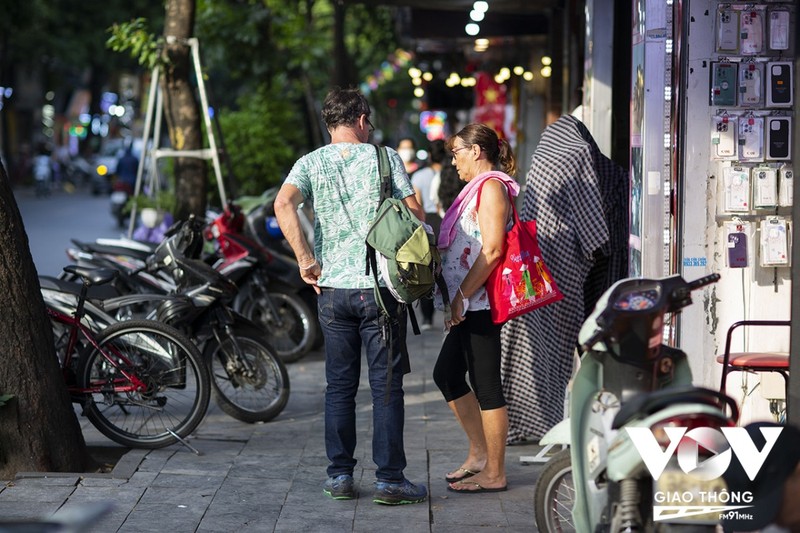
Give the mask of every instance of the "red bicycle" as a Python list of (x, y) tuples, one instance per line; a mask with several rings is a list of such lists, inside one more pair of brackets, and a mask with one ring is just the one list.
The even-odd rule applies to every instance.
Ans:
[(192, 341), (173, 327), (151, 320), (133, 320), (117, 322), (101, 329), (86, 316), (84, 307), (89, 291), (113, 280), (117, 272), (111, 269), (93, 269), (70, 265), (63, 270), (82, 279), (83, 284), (79, 296), (65, 294), (62, 301), (46, 298), (45, 306), (52, 324), (57, 353), (72, 401), (82, 405), (84, 414), (101, 433), (124, 446), (142, 448), (161, 448), (184, 440), (201, 422), (208, 407), (211, 387), (209, 373), (197, 348)]

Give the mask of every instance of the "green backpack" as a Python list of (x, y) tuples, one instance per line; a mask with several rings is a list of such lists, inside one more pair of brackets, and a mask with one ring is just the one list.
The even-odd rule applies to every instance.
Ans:
[[(401, 200), (392, 197), (391, 173), (386, 147), (377, 147), (381, 179), (381, 190), (380, 203), (374, 220), (366, 236), (367, 252), (367, 274), (371, 269), (375, 282), (376, 301), (385, 313), (386, 309), (378, 290), (379, 284), (378, 277), (379, 273), (390, 291), (399, 303), (410, 304), (422, 298), (431, 298), (436, 284), (440, 287), (446, 307), (445, 313), (449, 310), (449, 299), (446, 285), (441, 276), (441, 260), (434, 235), (426, 230), (425, 226)], [(420, 334), (413, 308), (409, 305), (412, 326), (415, 334)]]

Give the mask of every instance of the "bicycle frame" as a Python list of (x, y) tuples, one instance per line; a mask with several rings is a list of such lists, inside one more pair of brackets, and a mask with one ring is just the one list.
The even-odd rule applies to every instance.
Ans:
[[(70, 334), (64, 360), (62, 364), (62, 373), (70, 393), (86, 394), (97, 392), (104, 392), (101, 387), (85, 389), (81, 389), (69, 382), (69, 377), (67, 373), (74, 352), (76, 347), (79, 333), (93, 346), (101, 353), (104, 359), (124, 376), (126, 382), (131, 384), (127, 386), (115, 386), (113, 392), (118, 393), (133, 392), (146, 389), (146, 384), (135, 375), (125, 370), (105, 351), (99, 345), (95, 339), (91, 329), (84, 325), (79, 318), (80, 314), (76, 309), (75, 316), (71, 316), (46, 306), (46, 311), (50, 319), (70, 327)], [(133, 366), (133, 362), (115, 349), (113, 355), (121, 360), (127, 365)], [(78, 307), (82, 307), (81, 302)]]

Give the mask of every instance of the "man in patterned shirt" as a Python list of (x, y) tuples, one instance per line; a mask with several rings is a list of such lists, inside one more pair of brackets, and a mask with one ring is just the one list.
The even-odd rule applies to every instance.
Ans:
[[(369, 120), (370, 108), (366, 98), (356, 90), (336, 88), (327, 95), (322, 107), (322, 117), (331, 136), (331, 142), (299, 159), (290, 172), (275, 201), (275, 211), (281, 229), (296, 255), (301, 275), (318, 293), (319, 317), (325, 342), (326, 371), (325, 416), (325, 443), (329, 463), (323, 491), (333, 499), (351, 499), (357, 496), (354, 481), (356, 434), (355, 398), (359, 385), (362, 345), (365, 346), (372, 397), (373, 427), (373, 461), (377, 466), (373, 502), (392, 505), (423, 502), (427, 497), (427, 490), (408, 481), (403, 473), (406, 463), (403, 440), (404, 414), (403, 375), (408, 368), (400, 349), (401, 342), (392, 342), (391, 383), (387, 388), (389, 356), (383, 336), (381, 319), (374, 295), (374, 278), (366, 273), (366, 235), (377, 210), (380, 196), (380, 180), (376, 147), (368, 142), (373, 127)], [(394, 197), (400, 199), (423, 221), (424, 215), (397, 151), (388, 148)], [(314, 249), (313, 254), (302, 232), (296, 209), (305, 200), (313, 202), (315, 217)], [(399, 338), (399, 311), (397, 302), (386, 288), (381, 288), (383, 300), (388, 308), (392, 338)]]

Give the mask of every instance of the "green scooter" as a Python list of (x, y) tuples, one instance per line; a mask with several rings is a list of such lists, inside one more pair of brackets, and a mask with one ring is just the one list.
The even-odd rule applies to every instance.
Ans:
[[(568, 404), (570, 416), (545, 434), (539, 444), (569, 445), (550, 459), (539, 478), (535, 493), (535, 517), (540, 532), (715, 531), (719, 518), (718, 510), (701, 513), (702, 508), (719, 507), (724, 482), (718, 474), (702, 480), (703, 461), (726, 445), (721, 429), (734, 426), (739, 414), (735, 402), (717, 391), (692, 386), (692, 377), (685, 353), (663, 343), (665, 314), (678, 312), (692, 303), (691, 292), (719, 280), (716, 273), (688, 283), (679, 275), (658, 279), (622, 279), (606, 291), (581, 329), (579, 336), (582, 354), (579, 368), (573, 379)], [(680, 455), (689, 457), (679, 464)]]

